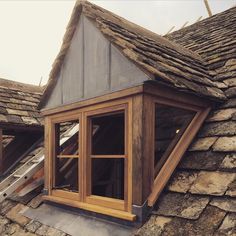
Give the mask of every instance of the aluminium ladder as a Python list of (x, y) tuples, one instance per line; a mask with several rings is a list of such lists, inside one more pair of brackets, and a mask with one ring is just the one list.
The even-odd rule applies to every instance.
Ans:
[[(41, 151), (27, 161), (20, 167), (1, 182), (0, 183), (0, 203), (3, 201), (16, 190), (22, 185), (26, 182), (38, 171), (42, 168), (43, 168), (44, 160), (44, 150), (41, 150)], [(79, 131), (79, 124), (72, 126), (61, 135), (60, 140), (60, 144), (64, 143), (75, 134)]]

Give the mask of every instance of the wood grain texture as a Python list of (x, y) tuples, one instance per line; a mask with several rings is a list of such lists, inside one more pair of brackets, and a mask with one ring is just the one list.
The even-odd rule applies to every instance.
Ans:
[(143, 180), (142, 201), (144, 203), (149, 195), (152, 189), (153, 183), (154, 169), (153, 171), (154, 162), (154, 158), (155, 136), (154, 130), (155, 124), (155, 107), (152, 96), (144, 95), (143, 108), (143, 114), (144, 112), (143, 121), (143, 160), (142, 164), (143, 168)]
[[(130, 98), (124, 98), (116, 100), (104, 102), (90, 106), (83, 107), (80, 109), (75, 109), (46, 116), (48, 130), (46, 138), (50, 147), (48, 152), (50, 157), (47, 165), (46, 166), (49, 178), (48, 179), (50, 191), (49, 195), (62, 198), (63, 199), (76, 199), (80, 202), (85, 202), (99, 205), (109, 207), (120, 210), (131, 212), (132, 206), (132, 106)], [(106, 115), (113, 115), (124, 111), (125, 121), (125, 151), (124, 155), (91, 155), (91, 134), (92, 136), (91, 118)], [(120, 158), (125, 159), (125, 180), (124, 185), (125, 191), (123, 200), (114, 199), (105, 197), (95, 196), (92, 195), (91, 186), (91, 160), (95, 158)], [(62, 190), (54, 190), (52, 186), (55, 186), (56, 164), (56, 158), (78, 158), (80, 163), (79, 168), (79, 194), (69, 192)], [(79, 120), (80, 125), (79, 138), (79, 155), (56, 155), (56, 140), (58, 140), (58, 124), (62, 122), (68, 122), (72, 120)]]
[(142, 205), (142, 198), (143, 176), (143, 162), (142, 164), (143, 156), (142, 152), (143, 124), (143, 95), (137, 95), (132, 98), (132, 152), (132, 167), (133, 165), (132, 180), (133, 184), (132, 191), (133, 199), (132, 204), (137, 205)]
[(130, 221), (135, 221), (136, 217), (136, 216), (132, 214), (127, 212), (100, 206), (89, 204), (87, 203), (70, 200), (59, 197), (49, 196), (44, 196), (44, 200), (50, 201), (58, 203), (63, 204), (70, 206), (75, 207), (86, 210), (98, 213), (105, 215), (107, 215)]

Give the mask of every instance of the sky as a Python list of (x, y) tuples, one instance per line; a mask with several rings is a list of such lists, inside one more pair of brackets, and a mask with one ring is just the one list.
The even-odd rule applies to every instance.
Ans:
[[(64, 33), (72, 11), (75, 1), (73, 0), (30, 0), (26, 1), (20, 0), (0, 0), (0, 78), (3, 78), (31, 84), (39, 85), (42, 78), (42, 84), (46, 84), (48, 79), (52, 64), (59, 51)], [(106, 0), (92, 0), (90, 1), (105, 8), (123, 17), (152, 31), (161, 35), (165, 34), (174, 26), (174, 30), (179, 30), (187, 21), (189, 25), (197, 21), (199, 17), (205, 18), (208, 16), (203, 0)], [(213, 14), (216, 14), (236, 5), (236, 0), (208, 0)]]

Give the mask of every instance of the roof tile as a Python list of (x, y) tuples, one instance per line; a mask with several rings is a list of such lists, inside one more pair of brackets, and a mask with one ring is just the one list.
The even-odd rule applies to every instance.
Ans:
[(28, 112), (27, 111), (17, 110), (7, 109), (8, 114), (12, 115), (27, 116), (28, 116)]
[(205, 151), (203, 152), (187, 152), (184, 156), (179, 166), (179, 168), (183, 169), (194, 170), (211, 170), (211, 171), (219, 169), (220, 166), (222, 162), (226, 155), (225, 153), (219, 152)]
[(236, 135), (236, 121), (226, 121), (228, 122), (220, 121), (222, 122), (217, 122), (206, 124), (203, 126), (199, 133), (200, 138), (201, 137), (222, 136), (231, 136)]
[(177, 216), (182, 218), (193, 219), (198, 219), (200, 215), (205, 208), (209, 201), (209, 197), (204, 197), (189, 195), (185, 195), (177, 193), (168, 193), (160, 199), (157, 207), (158, 207), (157, 211), (153, 211), (153, 214), (156, 214), (166, 216)]
[(9, 219), (17, 223), (22, 226), (24, 226), (30, 222), (30, 219), (26, 217), (21, 214), (20, 215), (20, 211), (26, 209), (27, 207), (19, 203), (17, 205), (12, 208), (11, 209), (6, 215), (8, 219)]
[(213, 146), (213, 150), (215, 151), (222, 152), (229, 152), (233, 151), (236, 152), (236, 136), (231, 136), (233, 137), (221, 137), (217, 140)]
[(224, 220), (218, 231), (214, 234), (217, 236), (229, 236), (236, 235), (236, 214), (227, 214), (227, 215)]
[(236, 214), (236, 199), (230, 198), (223, 198), (219, 197), (217, 198), (213, 198), (210, 203), (210, 205), (217, 207), (228, 212), (235, 212)]
[(198, 174), (199, 173), (195, 172), (179, 171), (173, 176), (169, 184), (167, 189), (170, 191), (175, 192), (183, 193), (187, 193), (190, 188), (195, 180), (196, 180)]
[[(40, 113), (37, 108), (38, 103), (41, 96), (42, 88), (37, 86), (29, 85), (20, 83), (13, 81), (8, 80), (0, 79), (0, 123), (2, 122), (12, 124), (16, 125), (33, 126), (41, 126), (41, 123), (33, 117), (39, 118), (41, 117)], [(33, 113), (28, 112), (33, 110)], [(29, 117), (25, 118), (22, 117)]]
[(232, 169), (236, 170), (236, 154), (230, 154), (226, 155), (226, 156), (222, 162), (220, 166), (220, 168), (225, 169)]
[(200, 138), (198, 139), (194, 142), (193, 143), (189, 149), (189, 151), (205, 151), (209, 150), (212, 145), (214, 144), (217, 139), (217, 137), (207, 137), (205, 138)]
[(226, 193), (224, 194), (232, 197), (236, 197), (236, 180), (230, 184)]
[(230, 120), (232, 117), (235, 112), (236, 114), (236, 108), (231, 108), (227, 109), (224, 109), (215, 111), (212, 115), (211, 114), (207, 120), (209, 122), (221, 121)]
[(201, 171), (198, 175), (198, 176), (196, 180), (193, 184), (189, 191), (190, 192), (195, 194), (199, 194), (214, 195), (219, 196), (224, 195), (229, 186), (236, 178), (236, 173), (220, 172), (219, 171), (215, 172)]

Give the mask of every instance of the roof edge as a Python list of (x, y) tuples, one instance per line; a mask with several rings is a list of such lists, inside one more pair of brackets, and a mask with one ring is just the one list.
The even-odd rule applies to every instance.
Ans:
[(43, 92), (43, 87), (38, 86), (36, 85), (24, 83), (16, 81), (6, 79), (2, 78), (0, 78), (0, 87), (4, 87), (8, 89), (9, 88), (13, 90), (17, 90), (26, 92), (41, 93)]

